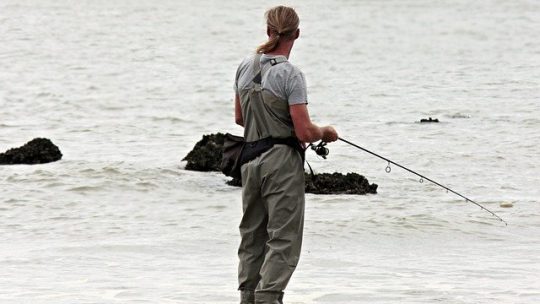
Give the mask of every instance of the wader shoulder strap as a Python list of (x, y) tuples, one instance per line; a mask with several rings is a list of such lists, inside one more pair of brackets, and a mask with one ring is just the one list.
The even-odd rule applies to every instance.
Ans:
[(262, 77), (261, 76), (261, 67), (260, 60), (262, 56), (262, 54), (257, 54), (254, 56), (253, 69), (253, 79), (252, 81), (257, 84), (261, 84)]
[(277, 57), (270, 59), (270, 63), (272, 67), (273, 66), (283, 62), (286, 62), (287, 61), (286, 57), (282, 56), (278, 56), (280, 57)]
[(262, 79), (262, 75), (266, 73), (269, 68), (276, 65), (287, 61), (286, 57), (282, 56), (280, 56), (270, 59), (270, 66), (268, 66), (268, 65), (263, 68), (261, 68), (260, 60), (262, 56), (262, 54), (256, 54), (254, 58), (253, 70), (254, 72), (253, 82), (257, 84), (261, 84)]

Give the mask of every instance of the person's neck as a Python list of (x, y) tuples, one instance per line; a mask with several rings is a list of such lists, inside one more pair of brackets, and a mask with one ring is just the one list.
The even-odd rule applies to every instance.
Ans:
[(292, 47), (293, 45), (288, 43), (284, 43), (279, 45), (278, 46), (278, 47), (270, 52), (264, 54), (267, 54), (265, 55), (277, 56), (281, 55), (286, 57), (288, 60), (292, 49)]

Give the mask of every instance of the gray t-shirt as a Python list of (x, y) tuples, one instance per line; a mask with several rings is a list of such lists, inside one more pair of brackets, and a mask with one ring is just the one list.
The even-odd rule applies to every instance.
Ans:
[[(307, 104), (307, 94), (306, 83), (304, 75), (297, 67), (286, 61), (270, 67), (263, 76), (261, 82), (262, 88), (269, 91), (277, 97), (284, 100), (288, 101), (289, 105), (300, 104)], [(249, 86), (253, 78), (253, 63), (255, 54), (247, 57), (242, 61), (237, 70), (234, 88), (235, 92), (239, 95), (239, 90)], [(263, 54), (261, 57), (261, 69), (264, 69), (266, 65), (270, 65), (270, 59), (285, 56), (275, 56)]]

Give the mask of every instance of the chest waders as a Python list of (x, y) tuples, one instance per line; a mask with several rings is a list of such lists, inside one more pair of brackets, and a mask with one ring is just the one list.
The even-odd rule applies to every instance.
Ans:
[[(284, 290), (295, 269), (299, 259), (302, 240), (304, 216), (304, 181), (303, 156), (291, 146), (277, 143), (254, 159), (241, 166), (242, 184), (243, 216), (239, 227), (242, 239), (238, 250), (239, 260), (239, 290), (241, 290), (241, 304), (281, 304)], [(247, 142), (255, 142), (267, 138), (286, 138), (295, 137), (294, 128), (290, 114), (288, 102), (277, 97), (268, 91), (263, 89), (261, 84), (262, 76), (274, 66), (287, 60), (283, 57), (271, 59), (270, 64), (261, 69), (259, 54), (254, 57), (253, 68), (253, 80), (248, 87), (240, 91), (240, 100), (244, 122), (244, 137)]]

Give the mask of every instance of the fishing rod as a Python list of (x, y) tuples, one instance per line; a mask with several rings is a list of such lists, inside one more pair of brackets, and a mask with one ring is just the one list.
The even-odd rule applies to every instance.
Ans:
[[(338, 137), (338, 139), (350, 145), (384, 160), (388, 162), (388, 164), (385, 170), (389, 174), (391, 171), (390, 163), (403, 169), (420, 177), (419, 183), (423, 183), (424, 179), (444, 189), (448, 192), (451, 192), (466, 200), (466, 202), (472, 203), (476, 205), (498, 219), (502, 222), (507, 226), (507, 222), (490, 210), (473, 200), (455, 191), (454, 190), (419, 173), (378, 154), (371, 151), (349, 141), (342, 138)], [(318, 145), (311, 148), (319, 155), (325, 157), (329, 152), (325, 145), (327, 144), (322, 142)]]

